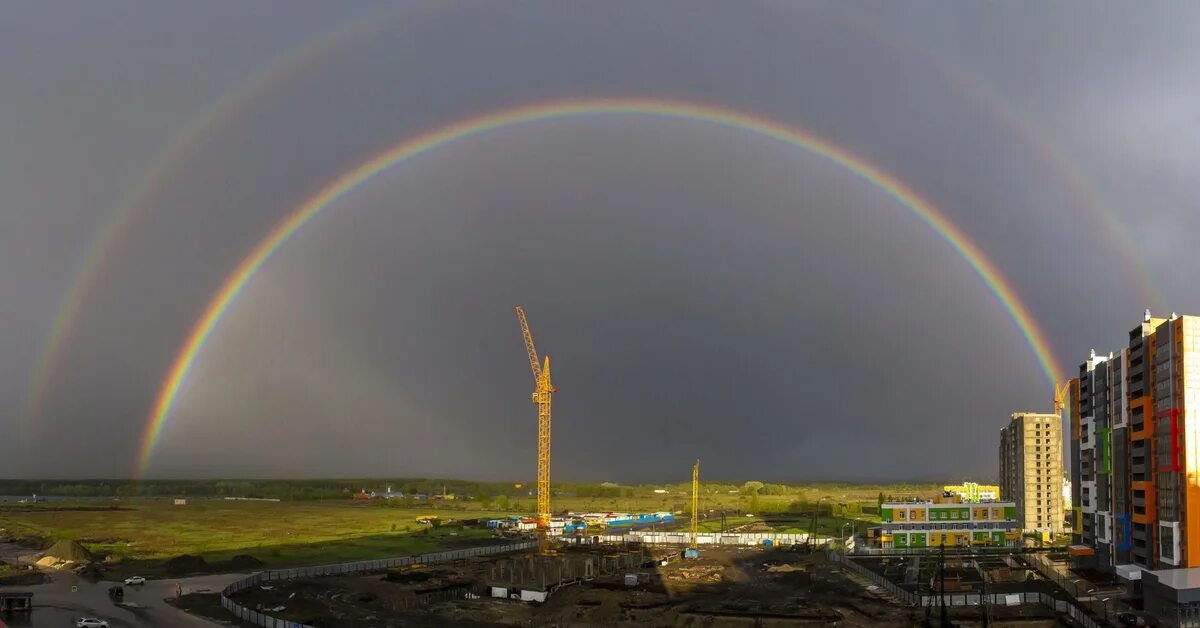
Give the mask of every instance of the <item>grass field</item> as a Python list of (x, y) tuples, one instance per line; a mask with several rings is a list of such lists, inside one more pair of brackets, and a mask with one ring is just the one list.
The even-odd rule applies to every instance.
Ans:
[[(464, 529), (452, 528), (428, 529), (415, 521), (422, 514), (438, 514), (442, 520), (529, 514), (534, 505), (532, 499), (516, 498), (503, 501), (454, 501), (408, 504), (337, 500), (269, 502), (192, 499), (178, 507), (166, 500), (101, 500), (41, 503), (34, 505), (0, 504), (0, 535), (41, 540), (45, 545), (65, 538), (78, 541), (99, 557), (112, 556), (116, 564), (109, 568), (112, 575), (136, 572), (151, 576), (162, 572), (162, 561), (181, 555), (194, 555), (214, 564), (241, 554), (248, 554), (271, 567), (287, 567), (401, 556), (486, 542), (492, 533), (485, 528)], [(729, 490), (707, 490), (701, 499), (701, 509), (709, 515), (702, 521), (701, 531), (716, 531), (722, 524), (711, 511), (725, 510), (727, 528), (759, 521), (780, 532), (806, 532), (811, 524), (807, 513), (816, 507), (821, 514), (816, 527), (819, 534), (839, 535), (848, 522), (860, 530), (879, 519), (859, 512), (858, 505), (874, 506), (880, 490), (896, 495), (895, 488), (818, 485), (785, 495), (760, 495), (752, 497)], [(617, 497), (586, 498), (556, 495), (554, 511), (680, 512), (690, 508), (690, 497), (682, 487), (672, 487), (671, 494), (654, 493), (649, 489)]]
[[(154, 571), (156, 563), (181, 554), (196, 555), (211, 563), (228, 560), (237, 554), (249, 554), (273, 567), (308, 565), (408, 555), (475, 543), (490, 536), (488, 529), (447, 529), (427, 530), (414, 519), (425, 510), (390, 508), (344, 502), (257, 502), (191, 501), (185, 507), (159, 501), (134, 501), (99, 509), (95, 504), (73, 505), (60, 502), (20, 508), (0, 508), (0, 528), (15, 536), (53, 541), (69, 538), (78, 541), (98, 556), (112, 555), (122, 560), (116, 571)], [(483, 516), (485, 512), (465, 510), (452, 513), (457, 518)]]

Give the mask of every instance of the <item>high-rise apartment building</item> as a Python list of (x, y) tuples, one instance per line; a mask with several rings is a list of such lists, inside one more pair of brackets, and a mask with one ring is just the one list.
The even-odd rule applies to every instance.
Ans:
[(1008, 425), (1001, 430), (1000, 459), (1000, 491), (1002, 498), (1015, 503), (1018, 519), (1025, 532), (1040, 532), (1047, 536), (1061, 532), (1064, 513), (1062, 499), (1063, 484), (1062, 433), (1061, 419), (1053, 414), (1014, 413)]
[(1169, 319), (1155, 319), (1147, 312), (1141, 324), (1129, 332), (1127, 347), (1106, 357), (1093, 356), (1080, 366), (1079, 378), (1072, 381), (1071, 416), (1072, 477), (1078, 489), (1072, 497), (1076, 513), (1075, 542), (1095, 549), (1095, 567), (1113, 569), (1122, 566), (1158, 569), (1200, 566), (1200, 420), (1189, 420), (1188, 409), (1200, 409), (1200, 317), (1172, 315)]

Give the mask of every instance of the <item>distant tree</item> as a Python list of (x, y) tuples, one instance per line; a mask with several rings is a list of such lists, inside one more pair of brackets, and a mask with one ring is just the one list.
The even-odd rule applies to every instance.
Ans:
[(491, 500), (491, 496), (487, 490), (483, 487), (479, 487), (474, 494), (474, 499), (479, 502), (486, 507)]
[(754, 494), (756, 495), (765, 485), (759, 481), (747, 481), (742, 485), (741, 490), (742, 493), (747, 495)]
[(507, 511), (509, 508), (509, 498), (505, 495), (500, 495), (496, 501), (496, 507), (503, 511)]
[(757, 492), (751, 492), (749, 500), (748, 508), (751, 514), (759, 513), (760, 509), (759, 498)]

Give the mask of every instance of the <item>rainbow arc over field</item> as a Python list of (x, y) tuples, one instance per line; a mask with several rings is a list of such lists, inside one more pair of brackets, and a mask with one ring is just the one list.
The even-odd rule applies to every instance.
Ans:
[(292, 235), (319, 213), (374, 176), (395, 165), (448, 144), (499, 129), (544, 121), (603, 115), (655, 116), (709, 123), (770, 138), (826, 158), (885, 193), (938, 234), (971, 267), (998, 300), (1029, 345), (1051, 389), (1061, 379), (1057, 361), (1041, 329), (1017, 293), (981, 250), (931, 203), (890, 174), (850, 152), (799, 127), (736, 110), (690, 102), (641, 98), (611, 99), (555, 100), (506, 109), (466, 119), (406, 139), (338, 176), (290, 212), (265, 235), (220, 286), (189, 333), (160, 388), (144, 430), (137, 463), (139, 475), (145, 471), (190, 369), (227, 309), (262, 266)]

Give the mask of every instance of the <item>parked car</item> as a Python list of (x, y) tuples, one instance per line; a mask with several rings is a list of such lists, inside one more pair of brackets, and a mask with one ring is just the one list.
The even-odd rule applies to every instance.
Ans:
[(123, 584), (130, 585), (144, 585), (146, 581), (145, 577), (137, 576), (132, 576), (125, 579)]
[(109, 628), (109, 625), (106, 621), (95, 618), (84, 617), (76, 622), (76, 628)]
[(1146, 620), (1142, 617), (1134, 613), (1128, 612), (1118, 613), (1117, 617), (1118, 621), (1123, 624), (1129, 626), (1146, 626), (1147, 624)]

